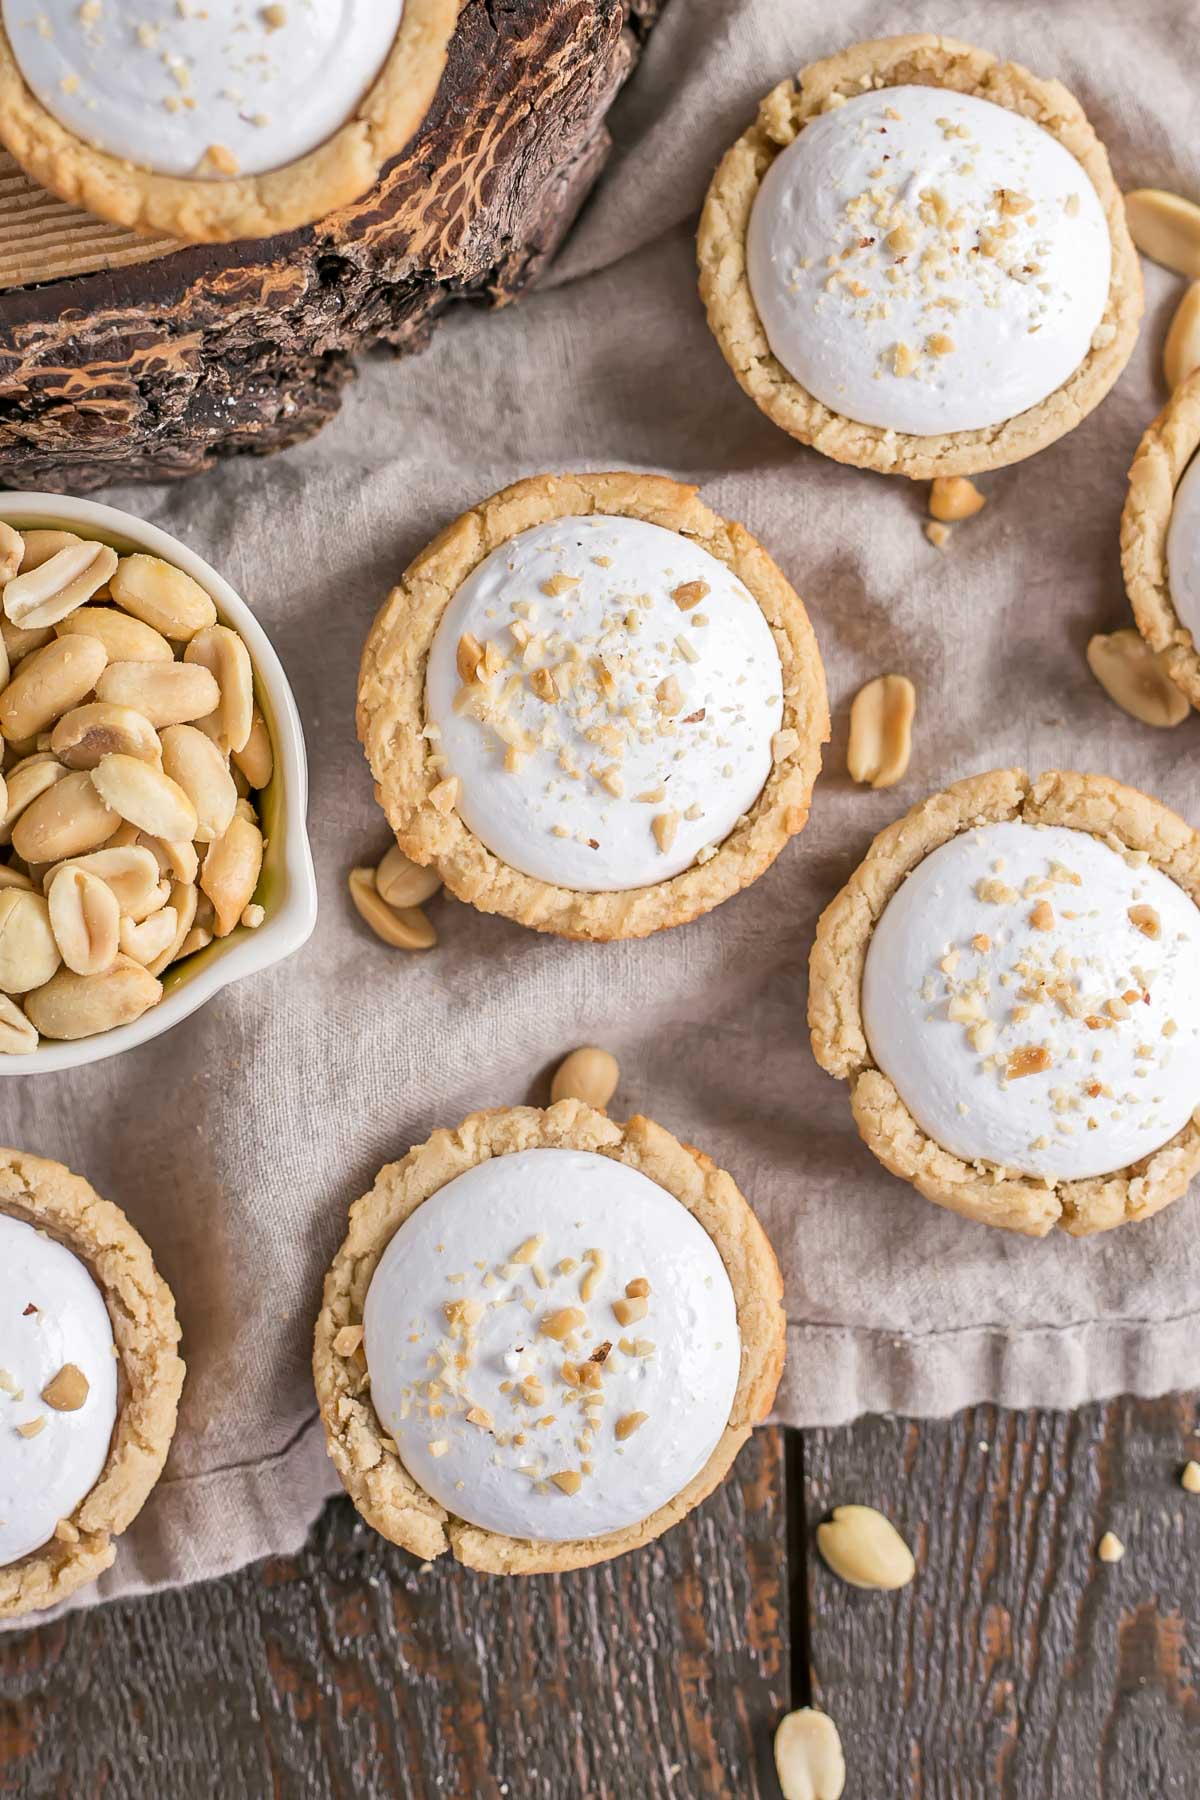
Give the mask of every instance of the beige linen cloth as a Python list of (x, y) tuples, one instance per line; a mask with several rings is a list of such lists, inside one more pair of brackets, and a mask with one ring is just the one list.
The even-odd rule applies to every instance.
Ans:
[[(845, 1091), (815, 1067), (805, 1031), (806, 964), (816, 918), (880, 828), (930, 789), (1001, 763), (1104, 771), (1143, 786), (1200, 823), (1200, 717), (1159, 735), (1120, 714), (1091, 679), (1082, 655), (1090, 633), (1128, 623), (1116, 545), (1125, 474), (1142, 429), (1162, 403), (1160, 344), (1183, 283), (1150, 265), (1144, 336), (1123, 381), (1081, 428), (1031, 461), (985, 479), (988, 507), (939, 554), (923, 537), (925, 488), (838, 466), (792, 443), (742, 396), (709, 334), (695, 293), (694, 222), (713, 165), (778, 78), (850, 41), (903, 30), (944, 30), (1063, 78), (1083, 100), (1126, 186), (1155, 184), (1200, 196), (1194, 81), (1200, 33), (1192, 0), (1006, 4), (673, 0), (612, 120), (618, 150), (548, 289), (503, 314), (453, 316), (420, 358), (369, 361), (336, 423), (311, 444), (271, 461), (239, 460), (191, 484), (110, 496), (177, 533), (218, 565), (257, 610), (288, 669), (307, 731), (321, 915), (314, 939), (290, 962), (232, 988), (161, 1041), (88, 1071), (0, 1083), (0, 1139), (66, 1161), (126, 1210), (147, 1237), (179, 1303), (189, 1375), (169, 1469), (98, 1591), (109, 1596), (195, 1580), (298, 1546), (334, 1481), (316, 1419), (308, 1360), (321, 1280), (351, 1203), (385, 1161), (475, 1108), (546, 1098), (548, 1071), (568, 1048), (596, 1040), (620, 1057), (619, 1109), (644, 1110), (731, 1169), (768, 1228), (785, 1272), (790, 1345), (777, 1416), (791, 1425), (839, 1424), (869, 1409), (944, 1415), (975, 1401), (1068, 1408), (1098, 1396), (1200, 1385), (1200, 1191), (1148, 1223), (1090, 1240), (1027, 1241), (951, 1217), (884, 1172), (857, 1139)], [(357, 658), (372, 615), (411, 555), (458, 510), (522, 474), (570, 467), (659, 469), (699, 485), (706, 500), (759, 536), (808, 602), (827, 665), (835, 729), (809, 827), (756, 886), (703, 920), (644, 942), (596, 946), (561, 943), (443, 899), (433, 903), (439, 948), (409, 957), (379, 945), (350, 909), (345, 875), (388, 844), (353, 726)], [(916, 747), (907, 781), (889, 794), (855, 789), (844, 772), (848, 703), (865, 678), (904, 670), (919, 689)]]

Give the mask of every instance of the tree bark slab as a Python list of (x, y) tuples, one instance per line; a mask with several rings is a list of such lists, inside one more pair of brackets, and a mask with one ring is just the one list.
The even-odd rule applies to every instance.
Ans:
[(22, 281), (0, 293), (0, 485), (80, 492), (117, 481), (189, 476), (232, 454), (274, 452), (311, 436), (336, 413), (357, 352), (381, 343), (400, 353), (423, 347), (437, 318), (456, 301), (508, 304), (534, 283), (573, 222), (611, 147), (604, 119), (661, 7), (650, 0), (467, 0), (437, 98), (418, 136), (363, 199), (302, 232), (235, 246), (177, 248), (103, 227), (46, 196), (8, 162), (0, 170), (0, 281)]

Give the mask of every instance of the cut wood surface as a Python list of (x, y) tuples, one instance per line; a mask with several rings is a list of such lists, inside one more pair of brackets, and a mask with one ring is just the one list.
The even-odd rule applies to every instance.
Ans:
[(419, 134), (363, 199), (302, 232), (241, 245), (174, 249), (165, 239), (142, 240), (63, 205), (30, 182), (8, 158), (0, 158), (0, 353), (0, 484), (81, 492), (118, 479), (161, 479), (200, 472), (221, 455), (279, 450), (312, 434), (335, 413), (356, 352), (380, 342), (400, 351), (421, 348), (436, 317), (457, 299), (506, 304), (535, 280), (566, 233), (605, 161), (610, 142), (604, 120), (661, 6), (648, 0), (466, 0), (438, 95)]
[[(0, 1795), (249, 1800), (268, 1795), (327, 1799), (778, 1800), (771, 1750), (773, 1727), (790, 1705), (819, 1704), (836, 1719), (846, 1752), (849, 1800), (1191, 1800), (1200, 1756), (1200, 1499), (1179, 1487), (1181, 1463), (1197, 1452), (1194, 1401), (1113, 1402), (1068, 1415), (976, 1409), (944, 1423), (870, 1418), (845, 1431), (758, 1432), (727, 1484), (685, 1523), (649, 1549), (597, 1570), (505, 1583), (443, 1563), (423, 1567), (364, 1528), (346, 1501), (330, 1503), (304, 1552), (201, 1587), (115, 1604), (0, 1640)], [(897, 1594), (848, 1589), (818, 1559), (814, 1528), (836, 1503), (873, 1503), (891, 1516), (917, 1552), (916, 1580)], [(1106, 1529), (1127, 1545), (1120, 1564), (1100, 1564), (1094, 1549)]]

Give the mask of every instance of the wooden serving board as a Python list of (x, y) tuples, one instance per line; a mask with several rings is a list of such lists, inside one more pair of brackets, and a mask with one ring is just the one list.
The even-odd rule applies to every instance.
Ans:
[(336, 412), (356, 351), (381, 342), (400, 352), (423, 347), (437, 316), (456, 300), (509, 303), (534, 281), (568, 231), (611, 146), (604, 119), (662, 5), (653, 0), (467, 0), (438, 95), (420, 132), (364, 198), (303, 231), (231, 246), (202, 247), (137, 236), (55, 200), (0, 152), (0, 486), (81, 492), (118, 480), (178, 478), (205, 470), (221, 455), (273, 452), (310, 436)]

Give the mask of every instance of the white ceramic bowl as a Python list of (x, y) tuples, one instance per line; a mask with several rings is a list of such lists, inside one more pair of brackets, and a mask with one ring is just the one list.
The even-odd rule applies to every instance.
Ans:
[(307, 766), (303, 732), (295, 702), (277, 655), (252, 611), (215, 569), (173, 536), (117, 508), (58, 495), (0, 491), (0, 518), (18, 527), (69, 529), (104, 541), (121, 553), (144, 551), (173, 563), (195, 579), (211, 595), (221, 620), (238, 631), (248, 647), (254, 668), (256, 698), (267, 724), (274, 750), (274, 775), (259, 801), (267, 847), (255, 900), (265, 908), (264, 922), (255, 930), (240, 927), (165, 972), (163, 999), (134, 1022), (91, 1037), (68, 1042), (42, 1041), (36, 1051), (26, 1056), (0, 1056), (0, 1076), (36, 1074), (80, 1067), (131, 1049), (165, 1033), (233, 981), (262, 970), (297, 951), (311, 935), (318, 915), (315, 876), (306, 829)]

